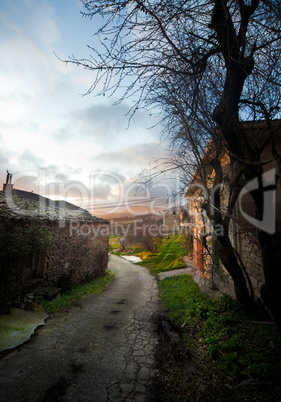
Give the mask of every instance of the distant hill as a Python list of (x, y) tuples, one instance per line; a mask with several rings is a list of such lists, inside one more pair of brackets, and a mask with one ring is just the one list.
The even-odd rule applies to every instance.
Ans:
[(128, 208), (119, 207), (117, 212), (110, 212), (110, 209), (104, 209), (100, 208), (96, 210), (94, 209), (89, 211), (94, 215), (98, 215), (98, 216), (108, 220), (115, 220), (127, 218), (130, 219), (142, 219), (141, 217), (148, 215), (156, 216), (160, 216), (162, 217), (163, 208), (153, 208), (153, 212), (152, 214), (150, 208), (145, 207), (141, 206), (133, 206), (129, 208)]

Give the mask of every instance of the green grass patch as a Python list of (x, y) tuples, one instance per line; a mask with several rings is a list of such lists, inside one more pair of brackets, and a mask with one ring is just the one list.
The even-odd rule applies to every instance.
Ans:
[[(203, 304), (209, 299), (201, 293), (197, 284), (195, 283), (190, 275), (181, 275), (164, 279), (158, 282), (162, 301), (168, 311), (169, 318), (180, 327), (188, 318), (193, 318), (196, 312), (200, 312)], [(188, 313), (189, 317), (186, 317)]]
[(120, 236), (110, 236), (109, 239), (109, 252), (113, 252), (118, 251), (122, 249), (122, 245), (119, 240), (120, 238)]
[(223, 295), (219, 299), (214, 300), (201, 293), (197, 285), (189, 275), (184, 275), (167, 278), (159, 282), (160, 293), (163, 303), (167, 309), (169, 318), (182, 329), (186, 347), (192, 354), (193, 359), (200, 370), (217, 375), (222, 383), (234, 387), (243, 382), (247, 381), (252, 384), (271, 384), (273, 394), (277, 395), (281, 388), (281, 344), (279, 335), (275, 326), (252, 321), (244, 315), (238, 304), (227, 295)]
[(185, 240), (184, 236), (172, 236), (165, 238), (163, 238), (162, 242), (158, 246), (156, 253), (144, 253), (139, 256), (142, 258), (142, 262), (138, 264), (148, 267), (150, 269), (151, 273), (156, 274), (160, 272), (182, 268), (186, 267), (182, 257), (187, 254), (187, 250), (184, 246), (184, 242)]
[(114, 276), (113, 271), (112, 273), (109, 269), (103, 277), (97, 278), (92, 281), (88, 283), (78, 285), (74, 287), (69, 291), (63, 294), (58, 298), (51, 301), (44, 300), (42, 303), (43, 309), (48, 313), (55, 313), (66, 309), (79, 304), (79, 302), (83, 296), (87, 296), (87, 295), (99, 293), (103, 289), (113, 280)]
[(160, 272), (178, 269), (181, 268), (185, 268), (186, 266), (183, 260), (183, 256), (188, 254), (188, 251), (186, 247), (186, 236), (183, 235), (179, 236), (174, 236), (164, 237), (161, 241), (157, 238), (155, 238), (155, 246), (156, 252), (147, 251), (144, 244), (138, 243), (127, 246), (125, 250), (122, 250), (122, 246), (120, 242), (118, 236), (110, 236), (110, 253), (117, 255), (134, 255), (138, 256), (143, 260), (138, 264), (149, 268), (152, 274), (156, 274)]
[(110, 236), (109, 239), (109, 252), (115, 255), (136, 255), (138, 256), (146, 252), (145, 245), (141, 243), (136, 243), (129, 245), (127, 243), (125, 248), (123, 247), (121, 242), (120, 241), (120, 236)]

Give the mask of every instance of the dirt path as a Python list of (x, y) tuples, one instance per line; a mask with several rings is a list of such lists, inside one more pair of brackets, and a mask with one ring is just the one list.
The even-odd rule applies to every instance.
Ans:
[(0, 402), (24, 401), (28, 402), (67, 401), (137, 401), (153, 401), (153, 388), (151, 387), (155, 373), (154, 354), (158, 341), (154, 326), (154, 320), (161, 309), (156, 281), (144, 268), (136, 266), (116, 256), (111, 256), (109, 267), (117, 276), (106, 290), (97, 295), (83, 299), (81, 307), (73, 309), (67, 313), (60, 314), (49, 320), (43, 329), (39, 330), (36, 336), (29, 342), (0, 361)]

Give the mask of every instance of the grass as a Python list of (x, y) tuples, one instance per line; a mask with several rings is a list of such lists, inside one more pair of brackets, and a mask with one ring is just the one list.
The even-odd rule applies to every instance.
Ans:
[[(175, 358), (166, 351), (163, 360), (166, 364), (160, 376), (161, 380), (162, 393), (160, 401), (189, 401), (200, 400), (208, 401), (212, 400), (221, 401), (229, 400), (238, 401), (281, 401), (281, 342), (275, 326), (252, 321), (243, 312), (236, 301), (225, 294), (215, 301), (202, 293), (190, 275), (168, 277), (158, 282), (162, 302), (166, 309), (169, 318), (178, 328), (181, 334), (181, 344), (177, 346), (177, 355), (191, 355), (197, 371), (190, 379), (180, 367), (174, 368)], [(160, 272), (185, 267), (183, 256), (187, 254), (185, 247), (185, 238), (180, 236), (173, 236), (163, 239), (162, 243), (158, 245), (157, 252), (153, 253), (142, 251), (138, 254), (142, 259), (140, 265), (145, 266), (155, 275)]]
[(109, 239), (109, 252), (114, 252), (118, 250), (118, 251), (122, 248), (122, 244), (119, 241), (120, 237), (118, 236), (110, 236)]
[(58, 298), (51, 301), (43, 300), (42, 305), (43, 308), (47, 313), (52, 314), (66, 309), (79, 304), (79, 302), (83, 296), (85, 296), (98, 293), (102, 290), (113, 280), (114, 274), (108, 270), (105, 275), (105, 276), (97, 278), (92, 281), (88, 283), (78, 285), (74, 287), (69, 291), (63, 294)]
[(153, 253), (146, 250), (144, 244), (138, 243), (127, 246), (125, 250), (122, 250), (122, 245), (120, 244), (118, 236), (110, 236), (110, 252), (116, 255), (138, 255), (142, 260), (142, 262), (138, 264), (148, 267), (152, 273), (156, 275), (159, 272), (177, 269), (186, 267), (186, 266), (183, 260), (183, 256), (188, 254), (187, 249), (185, 246), (186, 238), (184, 235), (180, 236), (173, 235), (175, 236), (164, 237), (160, 242), (158, 238), (155, 241), (155, 248), (157, 251)]
[(143, 261), (139, 264), (149, 268), (151, 272), (156, 275), (160, 272), (166, 271), (173, 270), (186, 267), (182, 257), (188, 253), (184, 245), (185, 240), (184, 236), (171, 236), (168, 238), (163, 238), (162, 243), (158, 245), (157, 251), (154, 253), (150, 253), (144, 252), (139, 254)]
[(119, 240), (120, 240), (120, 236), (110, 236), (109, 239), (109, 252), (116, 255), (139, 255), (146, 254), (145, 246), (141, 243), (135, 243), (130, 245), (126, 245), (126, 247), (123, 247)]
[(244, 395), (251, 389), (253, 399), (244, 399), (261, 401), (266, 400), (281, 400), (281, 342), (275, 326), (250, 321), (244, 314), (237, 303), (225, 294), (217, 300), (213, 300), (201, 293), (198, 287), (190, 276), (185, 275), (167, 278), (159, 282), (161, 298), (170, 318), (181, 330), (184, 342), (183, 347), (190, 351), (199, 373), (192, 381), (197, 382), (197, 393), (201, 393), (200, 397), (203, 398), (206, 389), (215, 391), (218, 400), (224, 400), (222, 395), (222, 399), (218, 399), (222, 388), (221, 384), (228, 387), (228, 391), (232, 390), (229, 398), (239, 397), (240, 393)]

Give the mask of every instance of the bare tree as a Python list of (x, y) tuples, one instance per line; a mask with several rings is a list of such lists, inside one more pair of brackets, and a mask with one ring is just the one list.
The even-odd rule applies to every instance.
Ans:
[[(187, 133), (192, 133), (188, 140), (193, 142), (193, 156), (200, 163), (203, 149), (208, 139), (214, 135), (218, 159), (221, 145), (226, 146), (235, 170), (231, 185), (230, 207), (235, 204), (241, 186), (255, 178), (262, 184), (263, 165), (261, 154), (266, 145), (270, 144), (277, 164), (280, 179), (281, 157), (278, 153), (274, 135), (278, 127), (271, 122), (278, 114), (280, 101), (281, 65), (279, 61), (281, 45), (281, 7), (279, 1), (257, 0), (83, 0), (85, 11), (84, 15), (101, 22), (96, 34), (101, 43), (99, 47), (89, 47), (92, 54), (88, 59), (78, 60), (73, 56), (69, 61), (95, 72), (94, 81), (89, 93), (95, 90), (102, 94), (112, 94), (125, 87), (119, 101), (130, 96), (134, 102), (131, 111), (131, 116), (138, 108), (149, 107), (159, 112), (174, 140), (177, 136), (182, 140)], [(279, 307), (281, 303), (280, 285), (281, 281), (281, 234), (278, 228), (272, 235), (261, 229), (258, 236), (262, 250), (264, 271), (266, 283), (264, 287), (262, 297), (273, 315), (281, 333), (281, 316)], [(228, 214), (224, 217), (219, 208), (214, 219), (225, 227), (225, 234), (217, 238), (222, 261), (234, 279), (237, 297), (243, 306), (250, 308), (252, 301), (239, 265), (233, 266), (228, 234), (229, 224)], [(267, 132), (262, 141), (252, 141), (247, 134), (243, 120), (264, 119), (267, 126)], [(261, 186), (253, 195), (256, 218), (262, 220), (264, 191)], [(216, 182), (221, 179), (220, 163), (216, 163)], [(220, 206), (218, 193), (216, 203)], [(219, 131), (214, 130), (214, 125), (219, 127)], [(205, 205), (207, 213), (210, 205)]]

